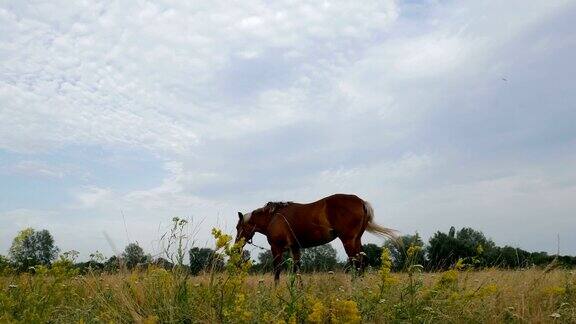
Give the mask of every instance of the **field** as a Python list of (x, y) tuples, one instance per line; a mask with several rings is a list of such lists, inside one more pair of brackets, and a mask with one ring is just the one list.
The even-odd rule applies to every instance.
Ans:
[(270, 274), (249, 275), (240, 267), (228, 267), (225, 272), (192, 277), (163, 269), (153, 268), (111, 275), (99, 274), (80, 276), (62, 269), (29, 275), (25, 274), (0, 277), (0, 322), (105, 323), (162, 323), (166, 322), (217, 323), (342, 323), (375, 322), (461, 323), (466, 322), (490, 323), (559, 322), (576, 323), (576, 276), (572, 270), (529, 269), (516, 271), (491, 269), (479, 271), (456, 269), (435, 273), (421, 273), (417, 268), (404, 273), (390, 273), (385, 265), (362, 276), (346, 273), (283, 274), (279, 285), (275, 287)]

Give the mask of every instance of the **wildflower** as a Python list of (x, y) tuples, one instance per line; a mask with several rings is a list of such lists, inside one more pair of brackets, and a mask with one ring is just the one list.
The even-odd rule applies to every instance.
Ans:
[(451, 285), (456, 283), (458, 279), (458, 272), (455, 270), (449, 270), (445, 272), (444, 272), (441, 277), (438, 285), (445, 286)]
[(454, 265), (454, 269), (459, 270), (460, 270), (464, 269), (465, 265), (464, 260), (465, 259), (459, 258), (456, 264)]
[(321, 301), (317, 300), (312, 306), (312, 311), (308, 317), (308, 321), (311, 323), (324, 323), (327, 310), (326, 308)]
[(356, 302), (349, 300), (344, 300), (342, 301), (337, 301), (334, 305), (331, 321), (335, 323), (343, 322), (346, 323), (361, 323), (361, 318)]
[(492, 295), (498, 291), (498, 286), (495, 284), (490, 284), (483, 287), (479, 290), (478, 295), (481, 297)]
[(483, 244), (479, 244), (476, 249), (477, 255), (481, 255), (484, 251), (484, 249), (482, 245)]
[(543, 291), (545, 294), (558, 296), (566, 293), (566, 288), (557, 286), (550, 286), (552, 287), (547, 287), (543, 289)]
[(410, 259), (414, 257), (418, 252), (422, 250), (422, 247), (418, 245), (412, 244), (411, 244), (407, 251), (407, 255)]
[(549, 315), (549, 316), (556, 319), (556, 318), (560, 318), (562, 316), (557, 312), (555, 312)]

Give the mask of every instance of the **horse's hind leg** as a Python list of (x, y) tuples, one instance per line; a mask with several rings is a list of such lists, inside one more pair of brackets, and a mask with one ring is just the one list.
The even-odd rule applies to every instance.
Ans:
[(351, 266), (355, 269), (361, 269), (362, 255), (360, 254), (361, 250), (361, 246), (360, 239), (352, 238), (354, 239), (341, 239), (343, 243), (344, 247), (349, 259)]

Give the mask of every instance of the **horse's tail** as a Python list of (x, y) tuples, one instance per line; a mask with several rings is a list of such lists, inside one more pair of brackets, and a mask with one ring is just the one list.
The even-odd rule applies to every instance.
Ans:
[(397, 231), (393, 229), (384, 227), (374, 222), (374, 209), (368, 201), (364, 201), (364, 210), (367, 217), (368, 218), (368, 222), (366, 230), (371, 233), (381, 236), (389, 238), (395, 240), (397, 239)]

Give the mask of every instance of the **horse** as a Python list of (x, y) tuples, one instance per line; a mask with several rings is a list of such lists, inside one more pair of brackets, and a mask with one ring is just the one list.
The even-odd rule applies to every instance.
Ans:
[(238, 211), (238, 217), (236, 243), (243, 239), (245, 243), (251, 243), (253, 237), (256, 232), (266, 235), (273, 256), (274, 274), (275, 284), (279, 281), (284, 252), (290, 250), (294, 264), (294, 272), (299, 271), (300, 264), (301, 249), (326, 244), (339, 237), (342, 243), (352, 266), (362, 271), (365, 265), (362, 248), (361, 237), (366, 230), (377, 235), (393, 238), (395, 237), (395, 230), (378, 225), (374, 221), (374, 211), (370, 203), (355, 195), (343, 194), (335, 194), (311, 203), (279, 202), (268, 202), (265, 206), (244, 214)]

